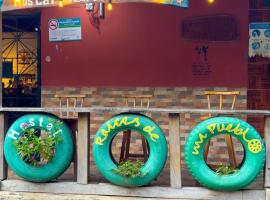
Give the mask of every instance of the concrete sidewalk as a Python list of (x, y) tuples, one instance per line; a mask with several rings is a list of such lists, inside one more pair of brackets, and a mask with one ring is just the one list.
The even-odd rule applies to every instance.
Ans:
[[(16, 192), (12, 192), (0, 191), (0, 200), (160, 200), (162, 199), (154, 198), (145, 198), (127, 197), (107, 196), (85, 195), (81, 195), (63, 194), (58, 194), (40, 193), (36, 193)], [(161, 200), (165, 200), (167, 199), (163, 199)]]

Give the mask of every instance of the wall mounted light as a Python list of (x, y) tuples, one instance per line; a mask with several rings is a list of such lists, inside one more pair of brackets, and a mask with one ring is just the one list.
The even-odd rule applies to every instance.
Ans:
[(59, 0), (59, 3), (58, 5), (61, 9), (64, 5), (63, 0)]
[(112, 0), (108, 0), (107, 10), (108, 9), (110, 12), (113, 8), (112, 3)]
[(214, 0), (207, 0), (207, 2), (210, 4), (212, 4), (216, 1)]

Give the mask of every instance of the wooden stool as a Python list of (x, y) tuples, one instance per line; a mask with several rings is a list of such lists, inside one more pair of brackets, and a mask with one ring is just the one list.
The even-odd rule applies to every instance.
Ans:
[[(61, 94), (57, 94), (53, 97), (58, 98), (59, 102), (59, 107), (62, 108), (67, 107), (65, 108), (70, 108), (83, 107), (84, 99), (87, 96), (83, 95), (69, 95)], [(59, 115), (59, 117), (65, 121), (67, 123), (73, 134), (74, 143), (76, 146), (76, 141), (78, 129), (78, 113), (72, 112), (60, 112)], [(76, 181), (77, 167), (77, 156), (76, 147), (75, 145), (74, 151), (74, 155), (73, 159), (74, 165), (74, 181)]]
[[(60, 94), (56, 94), (54, 97), (59, 99), (59, 107), (62, 108), (64, 107), (69, 108), (83, 107), (83, 106), (85, 95), (70, 95)], [(76, 136), (77, 130), (77, 125), (78, 113), (72, 112), (60, 112), (59, 115), (59, 117), (65, 121), (68, 124), (72, 131)]]
[[(87, 96), (83, 95), (72, 95), (56, 94), (54, 97), (59, 99), (59, 107), (62, 108), (64, 107), (69, 108), (83, 107), (84, 99)], [(60, 112), (59, 114), (60, 118), (65, 119), (76, 119), (78, 118), (78, 114), (74, 112)]]
[[(122, 144), (119, 162), (123, 162), (128, 160), (130, 157), (137, 158), (142, 157), (145, 163), (147, 161), (149, 154), (149, 150), (148, 145), (144, 136), (140, 134), (141, 138), (143, 151), (143, 154), (132, 154), (129, 152), (130, 148), (130, 144), (131, 130), (127, 130), (123, 132)], [(150, 100), (152, 97), (152, 95), (124, 95), (123, 98), (125, 98), (125, 102), (127, 107), (129, 107), (129, 103), (132, 102), (134, 108), (137, 107), (137, 103), (141, 104), (140, 105), (140, 107), (144, 107), (144, 103), (146, 103), (146, 108), (149, 108), (149, 104)]]
[[(219, 109), (222, 110), (223, 108), (223, 104), (224, 96), (231, 96), (232, 98), (232, 103), (230, 107), (231, 110), (233, 110), (235, 106), (236, 98), (236, 96), (240, 94), (240, 92), (238, 91), (205, 91), (204, 95), (205, 94), (206, 95), (208, 104), (208, 108), (210, 111), (211, 107), (211, 96), (215, 96), (219, 98)], [(228, 150), (229, 160), (231, 167), (235, 168), (237, 167), (237, 163), (235, 153), (232, 138), (232, 136), (227, 134), (226, 133), (225, 138)], [(209, 150), (210, 144), (210, 140), (209, 140), (205, 147), (204, 152), (204, 158), (207, 163), (207, 161)], [(203, 116), (199, 119), (203, 120), (207, 119), (213, 116), (211, 114), (210, 112), (207, 116)]]

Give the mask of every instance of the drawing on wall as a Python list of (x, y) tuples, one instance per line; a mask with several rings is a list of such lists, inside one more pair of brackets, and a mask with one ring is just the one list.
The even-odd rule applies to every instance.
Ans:
[(209, 50), (209, 45), (196, 45), (194, 49), (195, 53), (196, 51), (196, 57), (194, 62), (193, 60), (192, 67), (192, 73), (193, 77), (201, 78), (205, 78), (209, 77), (209, 76), (211, 72), (211, 66), (209, 62), (208, 56)]

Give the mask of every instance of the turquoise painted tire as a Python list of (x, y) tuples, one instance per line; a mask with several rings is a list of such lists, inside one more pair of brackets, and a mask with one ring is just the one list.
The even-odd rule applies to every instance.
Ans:
[(57, 134), (61, 136), (62, 140), (55, 147), (55, 153), (51, 161), (46, 164), (42, 166), (34, 166), (26, 162), (18, 155), (17, 150), (13, 142), (25, 133), (22, 127), (22, 124), (26, 124), (29, 126), (26, 128), (35, 128), (45, 130), (51, 134), (54, 134), (53, 129), (53, 124), (60, 120), (55, 116), (43, 114), (28, 114), (30, 115), (25, 115), (16, 120), (11, 126), (7, 132), (4, 143), (4, 154), (9, 167), (19, 176), (29, 181), (36, 182), (47, 182), (56, 178), (62, 174), (69, 166), (71, 162), (73, 155), (74, 148), (73, 143), (71, 132), (67, 125), (64, 123), (61, 124)]
[[(254, 181), (259, 174), (263, 167), (265, 162), (265, 149), (263, 141), (257, 131), (249, 124), (239, 119), (228, 117), (215, 117), (202, 122), (195, 127), (190, 134), (187, 139), (185, 147), (185, 160), (188, 168), (193, 177), (203, 185), (213, 190), (232, 191), (243, 189)], [(204, 159), (203, 152), (205, 145), (209, 140), (211, 138), (221, 134), (228, 134), (239, 139), (243, 146), (245, 151), (245, 159), (240, 169), (232, 174), (228, 175), (219, 175), (209, 168)]]
[[(122, 114), (114, 117), (109, 120), (102, 125), (97, 132), (94, 139), (93, 150), (93, 154), (96, 165), (100, 173), (108, 180), (113, 183), (117, 185), (129, 187), (133, 187), (145, 185), (149, 184), (153, 180), (158, 176), (164, 167), (167, 157), (167, 146), (166, 139), (160, 127), (154, 122), (149, 118), (142, 115), (130, 114)], [(142, 134), (146, 139), (149, 145), (149, 149), (150, 153), (148, 160), (142, 168), (141, 171), (142, 176), (133, 178), (129, 177), (125, 177), (117, 174), (113, 171), (118, 168), (117, 167), (110, 155), (110, 144), (115, 135), (119, 132), (123, 131), (128, 129), (133, 130), (138, 132)]]

